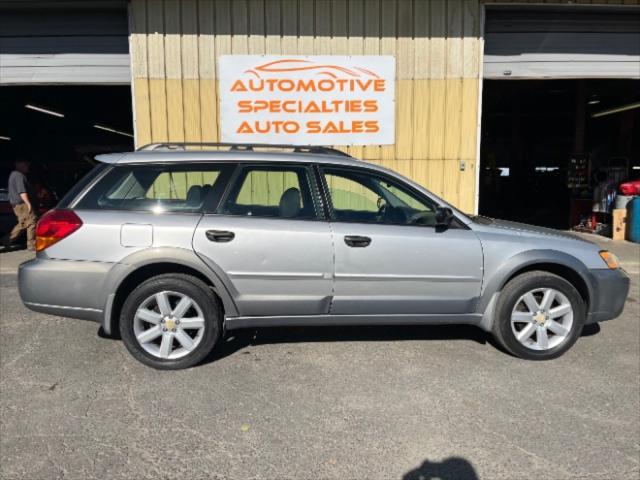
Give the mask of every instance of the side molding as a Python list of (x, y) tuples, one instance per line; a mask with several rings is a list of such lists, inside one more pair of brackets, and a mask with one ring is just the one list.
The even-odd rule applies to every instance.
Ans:
[(411, 314), (393, 315), (318, 315), (284, 316), (237, 317), (225, 319), (225, 330), (231, 330), (243, 328), (266, 327), (307, 326), (337, 326), (378, 325), (414, 325), (465, 324), (478, 325), (482, 319), (480, 314), (469, 313), (471, 314), (433, 314), (415, 315)]

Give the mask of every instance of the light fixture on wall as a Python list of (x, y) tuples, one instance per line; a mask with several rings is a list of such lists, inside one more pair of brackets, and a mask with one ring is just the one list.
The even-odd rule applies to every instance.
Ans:
[(11, 137), (5, 136), (0, 136), (0, 140), (7, 141), (11, 141)]
[(635, 102), (629, 104), (621, 105), (621, 106), (609, 109), (598, 112), (591, 115), (592, 118), (596, 118), (605, 116), (626, 111), (635, 109), (640, 108), (640, 102)]
[(121, 135), (133, 138), (133, 135), (129, 133), (125, 132), (106, 126), (98, 124), (94, 124), (93, 126), (94, 128), (102, 130)]
[(595, 105), (600, 103), (600, 100), (597, 95), (593, 94), (589, 99), (588, 102), (589, 105)]
[(36, 111), (53, 116), (61, 118), (64, 118), (65, 115), (62, 113), (54, 111), (30, 104), (25, 104), (25, 108)]

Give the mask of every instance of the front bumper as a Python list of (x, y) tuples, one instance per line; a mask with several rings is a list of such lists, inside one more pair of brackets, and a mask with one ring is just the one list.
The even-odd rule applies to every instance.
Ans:
[(592, 286), (592, 290), (589, 310), (586, 323), (588, 324), (613, 319), (617, 317), (622, 313), (627, 297), (629, 291), (630, 281), (629, 277), (620, 269), (594, 269), (589, 271)]
[(43, 313), (100, 322), (103, 320), (107, 289), (105, 283), (112, 265), (108, 263), (49, 259), (45, 256), (39, 256), (34, 259), (21, 264), (18, 271), (18, 284), (20, 296), (23, 302), (29, 309)]

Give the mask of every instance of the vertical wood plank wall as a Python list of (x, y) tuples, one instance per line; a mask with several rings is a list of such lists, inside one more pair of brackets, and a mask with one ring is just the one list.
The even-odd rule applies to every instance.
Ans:
[[(380, 54), (396, 55), (397, 67), (396, 92), (396, 143), (392, 146), (343, 147), (354, 156), (389, 167), (415, 180), (466, 211), (474, 211), (479, 81), (481, 60), (480, 8), (477, 0), (133, 0), (131, 4), (131, 48), (137, 145), (161, 141), (218, 141), (220, 132), (217, 79), (217, 56), (225, 54), (333, 54), (339, 55)], [(460, 160), (465, 162), (464, 172), (460, 168)]]

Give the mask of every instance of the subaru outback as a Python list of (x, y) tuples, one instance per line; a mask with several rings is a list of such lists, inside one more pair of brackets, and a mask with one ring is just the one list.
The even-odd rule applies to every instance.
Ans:
[(558, 357), (574, 344), (585, 325), (614, 318), (622, 312), (630, 283), (615, 256), (592, 243), (564, 232), (466, 214), (399, 174), (330, 149), (317, 147), (265, 148), (248, 145), (205, 144), (154, 144), (133, 152), (97, 156), (99, 164), (37, 223), (37, 257), (19, 268), (19, 292), (25, 305), (35, 311), (98, 322), (106, 334), (119, 335), (131, 354), (146, 365), (160, 369), (180, 369), (202, 362), (227, 330), (250, 327), (348, 325), (471, 324), (491, 333), (505, 350), (523, 359), (542, 360)]

